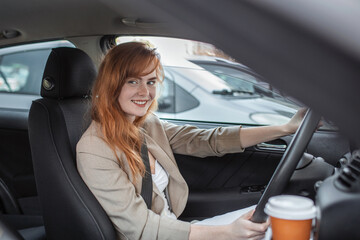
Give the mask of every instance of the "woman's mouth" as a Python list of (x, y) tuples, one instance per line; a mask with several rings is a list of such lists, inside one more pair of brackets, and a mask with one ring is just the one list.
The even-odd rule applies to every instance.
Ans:
[(132, 100), (133, 103), (140, 107), (144, 107), (148, 101), (146, 100)]

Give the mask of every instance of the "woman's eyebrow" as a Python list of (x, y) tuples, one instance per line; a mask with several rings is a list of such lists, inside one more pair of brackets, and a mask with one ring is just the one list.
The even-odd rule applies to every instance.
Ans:
[(141, 77), (141, 78), (138, 79), (143, 80), (150, 81), (153, 80), (157, 80), (157, 77), (152, 77), (148, 79), (145, 79)]

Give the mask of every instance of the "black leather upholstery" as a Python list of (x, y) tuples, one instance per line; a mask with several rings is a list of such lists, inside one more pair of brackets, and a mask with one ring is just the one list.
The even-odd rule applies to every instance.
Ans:
[(0, 214), (0, 240), (45, 240), (46, 236), (43, 221), (41, 216), (31, 215), (21, 215), (23, 214), (18, 215)]
[(16, 200), (10, 190), (7, 186), (5, 182), (0, 178), (0, 198), (2, 205), (2, 212), (8, 214), (20, 214), (21, 212), (20, 208), (17, 201)]
[(116, 234), (113, 226), (105, 212), (82, 180), (76, 169), (76, 154), (75, 150), (76, 144), (83, 132), (89, 126), (89, 118), (87, 114), (89, 107), (89, 100), (87, 96), (91, 85), (96, 76), (96, 69), (90, 58), (81, 50), (73, 48), (57, 48), (52, 50), (45, 68), (41, 93), (43, 98), (33, 102), (29, 113), (29, 135), (35, 176), (43, 213), (43, 218), (48, 239), (116, 239)]
[(23, 240), (24, 238), (16, 231), (11, 227), (4, 221), (2, 219), (0, 214), (0, 240)]
[[(50, 54), (44, 71), (43, 80), (41, 90), (41, 96), (45, 98), (51, 98), (58, 99), (62, 98), (81, 97), (88, 95), (93, 81), (96, 76), (96, 70), (92, 61), (86, 53), (78, 49), (62, 47), (53, 50)], [(51, 86), (47, 88), (46, 87), (45, 83), (51, 84)]]

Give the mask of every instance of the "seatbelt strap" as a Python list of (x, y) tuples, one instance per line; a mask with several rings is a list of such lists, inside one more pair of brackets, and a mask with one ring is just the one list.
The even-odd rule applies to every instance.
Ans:
[(145, 175), (142, 180), (142, 186), (141, 195), (145, 202), (149, 210), (150, 208), (151, 210), (152, 200), (152, 196), (153, 188), (151, 172), (149, 159), (148, 155), (148, 151), (145, 139), (141, 147), (141, 157), (145, 166), (145, 170), (146, 169)]

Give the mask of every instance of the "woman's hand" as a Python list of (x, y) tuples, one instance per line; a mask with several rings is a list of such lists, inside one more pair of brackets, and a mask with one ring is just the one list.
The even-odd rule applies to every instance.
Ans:
[(292, 134), (296, 132), (296, 131), (300, 125), (306, 113), (307, 109), (305, 108), (300, 108), (290, 120), (289, 122), (285, 124), (284, 128), (288, 134)]
[[(300, 108), (295, 114), (289, 121), (289, 122), (283, 125), (269, 126), (258, 127), (248, 128), (241, 128), (240, 133), (240, 144), (242, 148), (247, 148), (245, 147), (253, 146), (259, 143), (271, 141), (278, 138), (295, 133), (302, 121), (304, 117), (307, 110), (306, 108)], [(321, 126), (321, 123), (318, 125)]]
[(192, 224), (190, 231), (189, 240), (206, 240), (210, 239), (225, 240), (243, 240), (247, 239), (254, 240), (263, 239), (266, 231), (270, 223), (269, 220), (267, 222), (259, 224), (260, 223), (254, 223), (250, 220), (255, 210), (253, 209), (240, 217), (232, 223), (227, 225), (202, 225)]
[(236, 240), (245, 239), (250, 239), (252, 240), (263, 239), (265, 235), (265, 233), (270, 224), (269, 220), (264, 223), (255, 223), (251, 221), (250, 220), (255, 210), (255, 209), (246, 213), (232, 223), (230, 226), (232, 238), (230, 239), (238, 239)]

